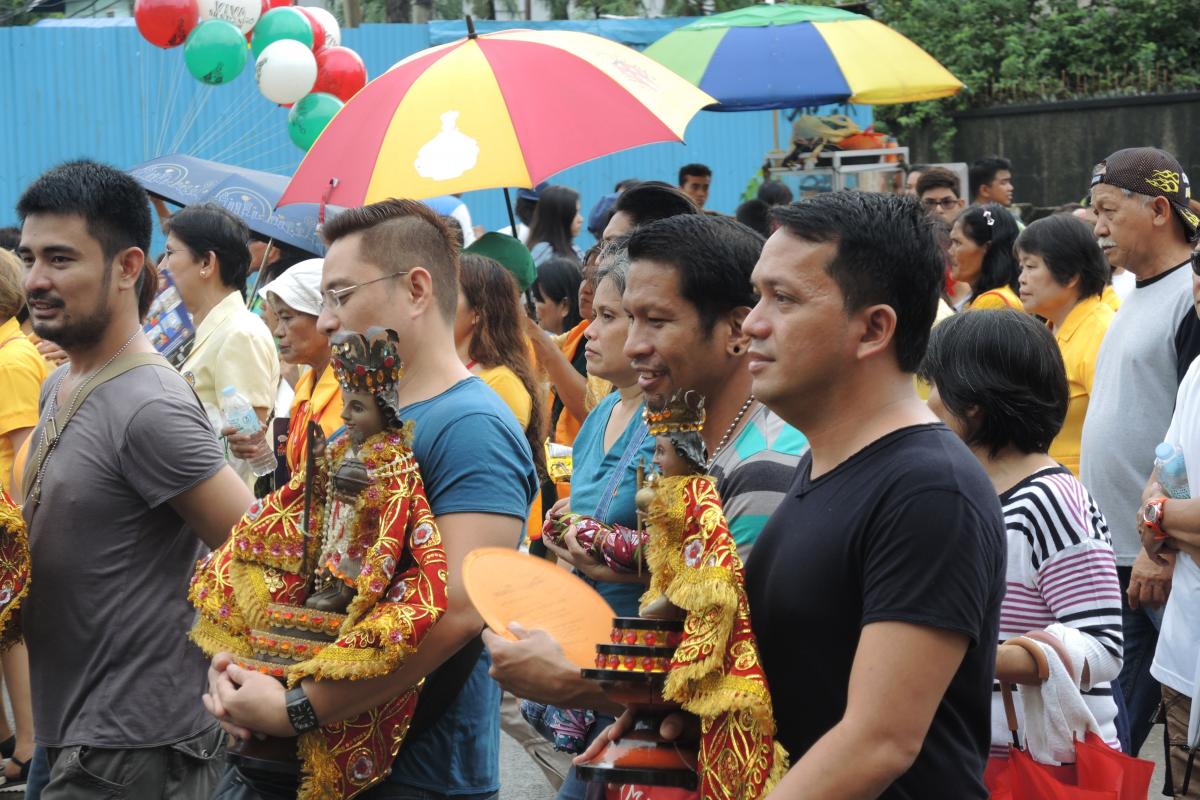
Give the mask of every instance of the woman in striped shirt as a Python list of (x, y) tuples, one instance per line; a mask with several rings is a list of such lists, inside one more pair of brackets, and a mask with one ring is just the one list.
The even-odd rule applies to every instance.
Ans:
[[(1008, 534), (1007, 589), (1001, 610), (999, 643), (1047, 628), (1062, 644), (1054, 649), (1075, 655), (1074, 669), (1084, 701), (1099, 725), (1099, 733), (1108, 744), (1117, 749), (1116, 708), (1112, 684), (1122, 665), (1121, 601), (1114, 556), (1105, 518), (1083, 485), (1046, 453), (1064, 421), (1069, 394), (1062, 357), (1051, 333), (1031, 316), (1010, 309), (955, 316), (934, 329), (920, 375), (935, 387), (929, 398), (929, 407), (964, 440), (983, 465), (999, 494)], [(992, 718), (992, 757), (1006, 757), (1010, 738), (998, 683), (1039, 684), (1035, 659), (1023, 648), (1009, 644), (998, 649)], [(1025, 728), (1018, 695), (1018, 717)]]

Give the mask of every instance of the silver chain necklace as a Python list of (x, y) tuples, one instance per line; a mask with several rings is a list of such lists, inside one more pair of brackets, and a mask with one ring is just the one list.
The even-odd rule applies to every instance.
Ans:
[(731, 423), (725, 431), (721, 439), (707, 463), (706, 470), (710, 471), (718, 458), (729, 443), (734, 432), (755, 401), (754, 395), (750, 394), (739, 410)]
[[(51, 397), (54, 401), (48, 406), (36, 457), (41, 459), (40, 466), (33, 486), (28, 497), (35, 505), (40, 502), (40, 492), (49, 461), (64, 431), (55, 430), (54, 420), (55, 412), (58, 407), (58, 395), (69, 369), (60, 376), (56, 383)], [(75, 390), (67, 407), (66, 428), (77, 409), (77, 404), (82, 393), (102, 371), (114, 362), (142, 332), (140, 327), (103, 365), (88, 375)]]

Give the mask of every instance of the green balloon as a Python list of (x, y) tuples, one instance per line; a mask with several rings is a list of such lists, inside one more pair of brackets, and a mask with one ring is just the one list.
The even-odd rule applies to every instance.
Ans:
[(207, 84), (217, 85), (229, 82), (238, 76), (244, 68), (247, 60), (247, 50), (245, 38), (238, 27), (227, 21), (211, 19), (202, 22), (188, 35), (184, 47), (184, 59), (189, 72), (197, 79)]
[(295, 8), (286, 6), (271, 9), (259, 19), (253, 29), (251, 45), (255, 58), (270, 44), (283, 39), (293, 39), (301, 42), (311, 49), (314, 43), (312, 26), (306, 17)]
[(310, 93), (294, 104), (288, 115), (288, 131), (292, 142), (305, 151), (309, 149), (332, 118), (345, 104), (333, 95), (325, 93)]

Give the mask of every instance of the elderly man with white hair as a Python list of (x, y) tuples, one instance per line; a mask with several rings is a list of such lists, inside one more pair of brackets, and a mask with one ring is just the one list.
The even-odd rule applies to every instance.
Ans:
[[(321, 300), (320, 284), (323, 260), (317, 258), (299, 262), (259, 289), (258, 293), (271, 311), (272, 328), (281, 361), (304, 369), (295, 386), (287, 430), (286, 459), (290, 473), (300, 469), (307, 456), (307, 430), (310, 421), (317, 422), (327, 438), (333, 438), (341, 428), (342, 399), (335, 375), (330, 367), (330, 340), (316, 326)], [(265, 433), (250, 435), (229, 435), (230, 449), (241, 458), (256, 452)]]

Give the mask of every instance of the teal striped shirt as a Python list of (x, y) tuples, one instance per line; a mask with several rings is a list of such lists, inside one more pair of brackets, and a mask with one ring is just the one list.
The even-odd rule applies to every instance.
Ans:
[(747, 559), (753, 545), (768, 519), (782, 500), (791, 484), (800, 456), (809, 448), (806, 437), (760, 403), (733, 443), (720, 452), (709, 472), (716, 480), (726, 518), (744, 563)]

